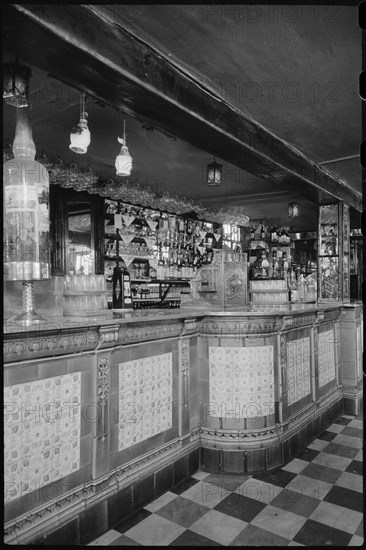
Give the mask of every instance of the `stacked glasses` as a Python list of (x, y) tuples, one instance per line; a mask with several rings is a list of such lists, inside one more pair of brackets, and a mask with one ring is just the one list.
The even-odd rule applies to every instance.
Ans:
[(70, 275), (64, 277), (64, 298), (63, 302), (64, 308), (64, 315), (72, 316), (95, 315), (100, 315), (108, 312), (107, 300), (108, 292), (106, 289), (105, 275)]

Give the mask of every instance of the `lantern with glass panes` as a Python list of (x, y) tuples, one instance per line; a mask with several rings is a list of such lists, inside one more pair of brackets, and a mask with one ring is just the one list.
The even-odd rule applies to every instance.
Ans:
[(215, 159), (215, 157), (213, 162), (207, 165), (207, 182), (208, 186), (216, 187), (221, 185), (222, 177), (222, 164), (217, 163)]
[(299, 204), (296, 202), (290, 202), (288, 205), (288, 217), (290, 218), (294, 218), (299, 216)]

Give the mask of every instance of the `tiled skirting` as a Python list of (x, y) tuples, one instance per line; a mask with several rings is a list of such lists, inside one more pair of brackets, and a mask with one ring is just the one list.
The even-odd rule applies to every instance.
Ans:
[(312, 440), (319, 434), (336, 418), (343, 412), (343, 400), (340, 398), (327, 409), (316, 417), (313, 417), (300, 428), (292, 432), (288, 438), (284, 432), (281, 442), (262, 448), (240, 450), (236, 451), (232, 450), (219, 449), (206, 446), (202, 446), (201, 451), (201, 470), (212, 473), (224, 473), (251, 474), (275, 469), (283, 465), (303, 451)]
[(344, 410), (345, 414), (350, 415), (354, 415), (356, 416), (363, 413), (363, 395), (361, 390), (360, 395), (356, 396), (348, 397), (343, 397), (344, 406)]
[(199, 469), (199, 447), (159, 470), (149, 474), (145, 478), (137, 479), (130, 485), (114, 492), (111, 496), (79, 513), (68, 522), (51, 532), (32, 540), (30, 544), (39, 545), (86, 545), (108, 529), (112, 528), (123, 519), (134, 513), (148, 502), (157, 497), (178, 483), (191, 475)]

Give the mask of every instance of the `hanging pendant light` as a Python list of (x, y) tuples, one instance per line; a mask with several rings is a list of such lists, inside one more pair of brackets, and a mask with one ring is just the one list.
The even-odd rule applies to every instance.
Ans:
[(70, 136), (70, 144), (69, 148), (74, 152), (80, 154), (85, 154), (89, 145), (91, 141), (91, 137), (90, 132), (88, 128), (87, 121), (88, 114), (85, 110), (85, 95), (83, 91), (81, 95), (80, 114), (80, 119), (78, 125), (74, 127), (71, 131)]
[(211, 163), (207, 165), (207, 182), (208, 186), (214, 187), (219, 186), (221, 185), (222, 175), (222, 164), (216, 163), (215, 158), (214, 156), (214, 161)]
[(29, 92), (29, 80), (32, 74), (30, 68), (22, 65), (20, 65), (17, 60), (15, 63), (5, 63), (3, 66), (3, 98), (7, 104), (11, 105), (18, 108), (24, 108), (29, 106), (28, 94)]
[(296, 202), (290, 202), (288, 205), (288, 217), (290, 218), (294, 218), (299, 216), (299, 204)]
[(125, 119), (123, 122), (123, 139), (118, 137), (118, 141), (122, 146), (120, 152), (115, 159), (116, 175), (121, 176), (128, 176), (131, 174), (132, 166), (132, 158), (129, 153), (126, 141), (125, 124)]

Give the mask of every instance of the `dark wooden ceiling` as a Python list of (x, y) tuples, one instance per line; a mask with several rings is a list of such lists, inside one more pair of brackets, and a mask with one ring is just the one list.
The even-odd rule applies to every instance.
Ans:
[[(93, 6), (90, 13), (108, 26), (96, 38), (84, 24), (85, 41), (95, 45), (95, 52), (104, 54), (102, 41), (107, 28), (127, 30), (133, 38), (152, 47), (160, 61), (166, 59), (185, 75), (186, 81), (161, 82), (161, 89), (176, 92), (175, 101), (185, 103), (184, 91), (190, 82), (203, 84), (201, 114), (204, 115), (209, 93), (221, 101), (215, 124), (220, 125), (221, 134), (208, 128), (196, 123), (188, 111), (185, 118), (177, 111), (165, 112), (156, 104), (160, 118), (152, 116), (153, 107), (142, 92), (139, 99), (135, 90), (119, 84), (112, 58), (106, 61), (94, 55), (94, 66), (85, 52), (75, 57), (68, 55), (61, 24), (70, 25), (70, 33), (78, 30), (79, 20), (71, 24), (64, 13), (80, 7), (57, 6), (47, 13), (47, 5), (33, 10), (33, 19), (19, 15), (23, 8), (10, 9), (5, 27), (5, 52), (8, 59), (19, 54), (20, 60), (32, 65), (31, 98), (34, 139), (38, 150), (43, 150), (51, 157), (91, 165), (104, 180), (113, 177), (115, 157), (119, 148), (116, 137), (122, 133), (122, 108), (126, 112), (128, 144), (134, 163), (132, 179), (149, 184), (158, 191), (166, 189), (216, 205), (228, 204), (241, 205), (250, 217), (285, 220), (287, 201), (293, 197), (302, 203), (302, 216), (296, 222), (295, 229), (313, 229), (316, 223), (316, 203), (331, 198), (295, 176), (291, 180), (291, 162), (302, 161), (301, 153), (316, 163), (357, 155), (359, 149), (361, 121), (361, 103), (358, 96), (358, 76), (361, 66), (361, 34), (357, 21), (357, 8), (336, 6), (257, 6), (256, 12), (246, 6), (177, 6), (115, 6)], [(69, 151), (69, 132), (78, 120), (79, 95), (75, 88), (82, 89), (84, 81), (90, 93), (87, 103), (92, 141), (86, 156), (75, 155)], [(358, 198), (361, 188), (361, 170), (358, 158), (326, 164), (319, 174), (323, 179), (329, 171), (329, 180), (335, 189), (350, 189)], [(262, 127), (265, 140), (260, 164), (247, 142), (245, 151), (234, 147), (234, 139), (223, 147), (225, 130), (239, 134), (249, 127), (252, 120), (257, 137)], [(224, 166), (224, 182), (220, 188), (209, 188), (205, 183), (205, 168), (215, 151)], [(4, 106), (4, 139), (14, 136), (14, 108)], [(265, 147), (278, 151), (278, 166), (265, 168)], [(154, 84), (158, 65), (146, 62), (143, 67)], [(133, 58), (117, 51), (129, 71), (134, 75)], [(289, 166), (285, 178), (280, 169), (282, 150), (291, 155), (283, 159)], [(235, 128), (229, 119), (235, 111), (243, 126)], [(108, 64), (110, 71), (96, 72), (96, 62)], [(56, 41), (53, 35), (54, 27), (59, 34)], [(271, 135), (281, 138), (271, 143)]]

